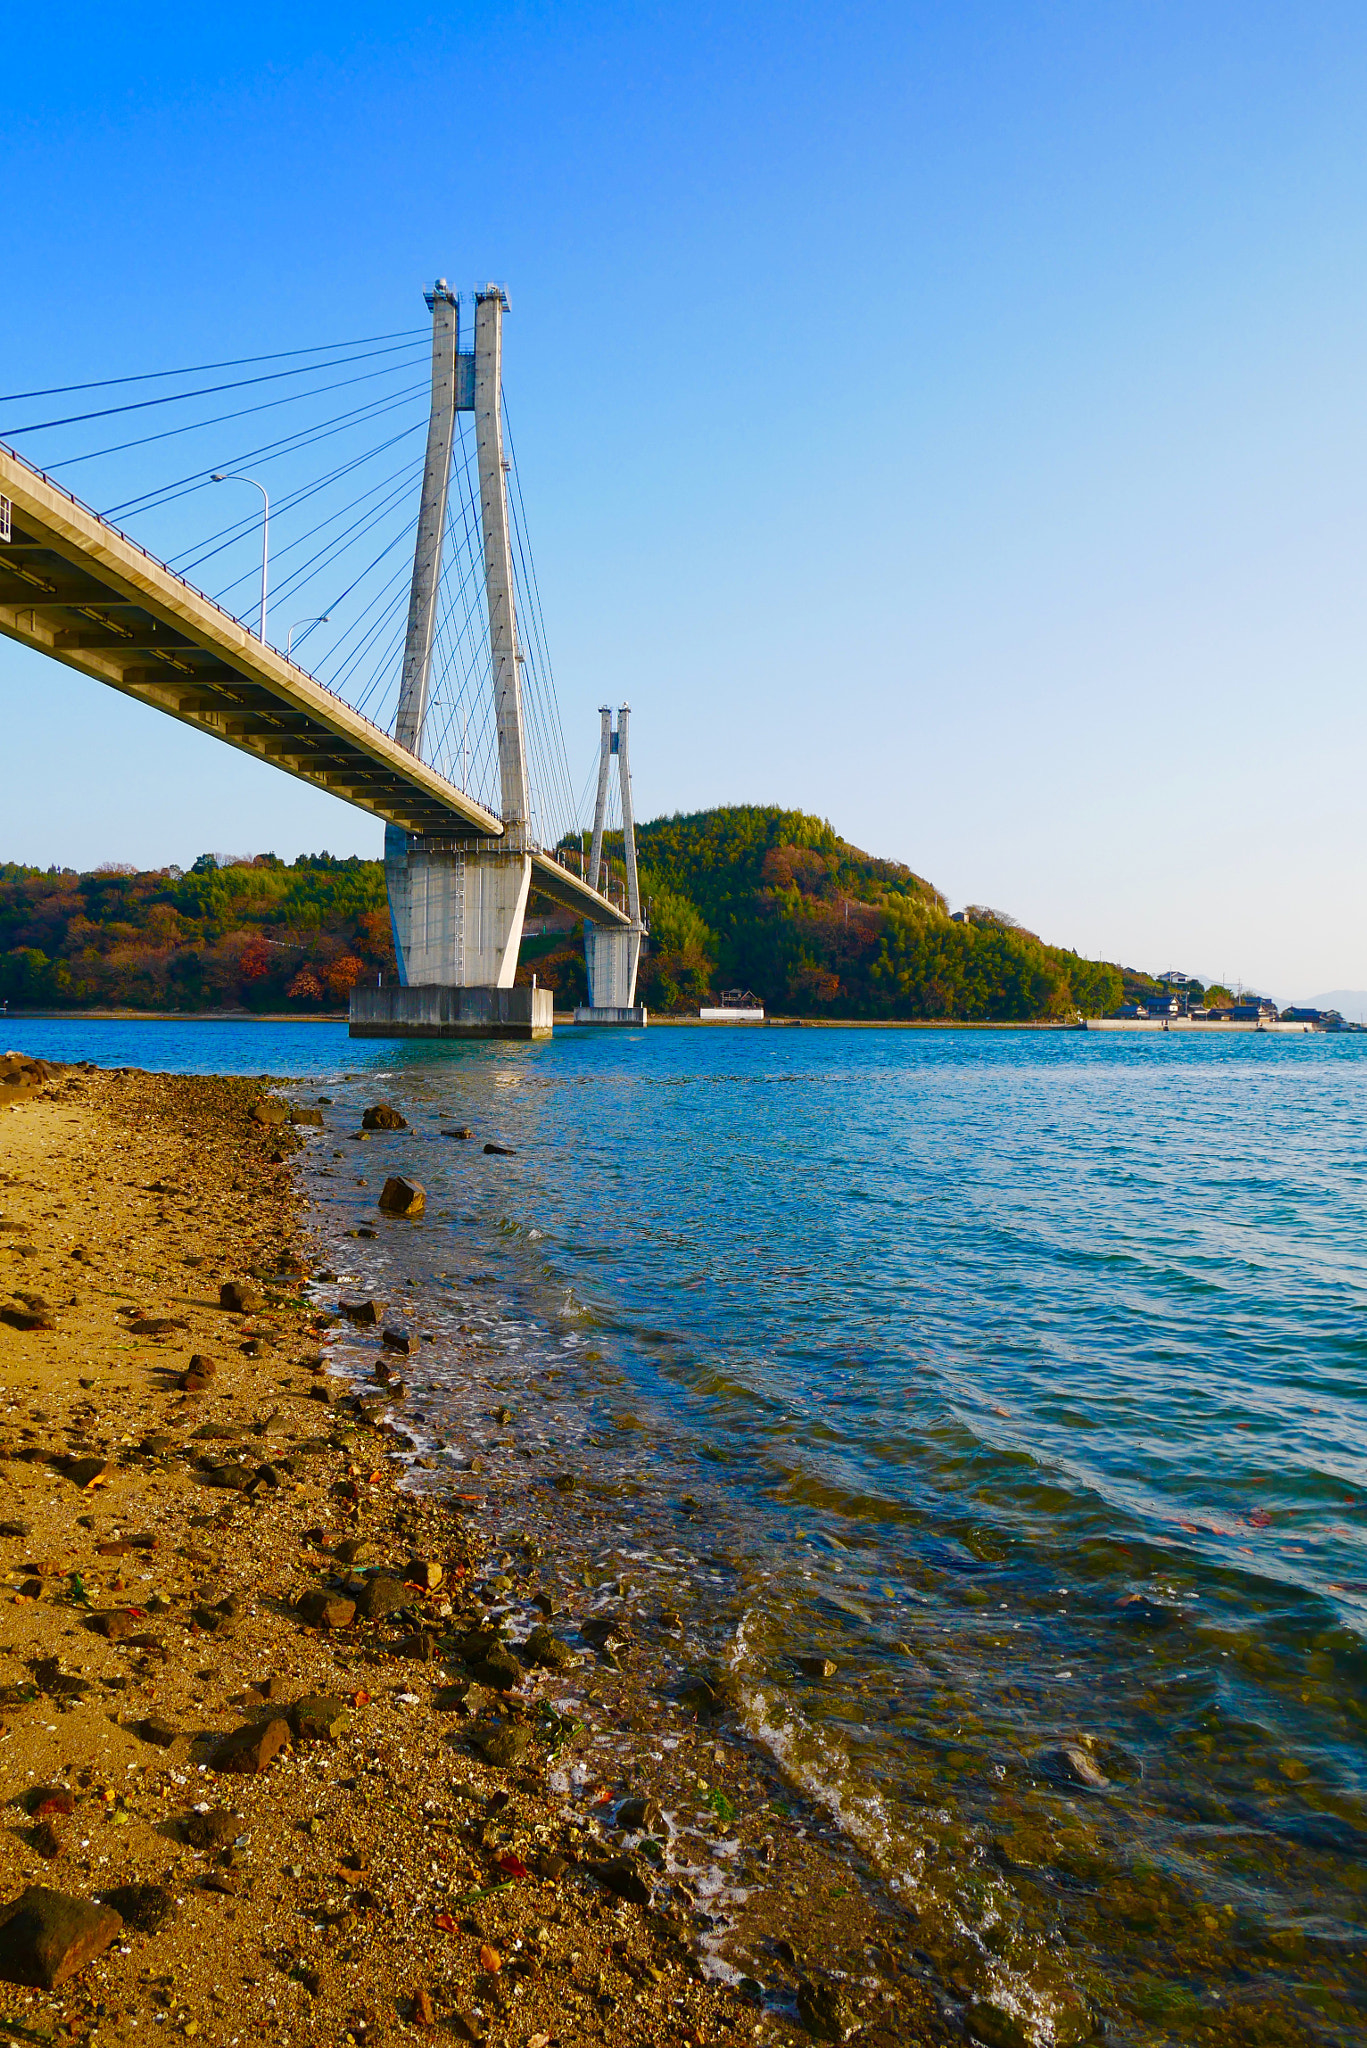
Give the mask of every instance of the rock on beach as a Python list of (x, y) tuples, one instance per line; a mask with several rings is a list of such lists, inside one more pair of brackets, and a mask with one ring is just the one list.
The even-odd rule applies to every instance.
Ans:
[(0, 1921), (0, 1977), (15, 1983), (51, 1990), (75, 1975), (110, 1945), (124, 1925), (119, 1913), (92, 1900), (32, 1885), (6, 1908)]

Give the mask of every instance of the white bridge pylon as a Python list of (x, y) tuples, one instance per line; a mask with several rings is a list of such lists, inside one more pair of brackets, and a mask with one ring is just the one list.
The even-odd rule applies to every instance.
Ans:
[(637, 981), (646, 927), (641, 912), (629, 760), (629, 705), (619, 708), (615, 731), (610, 706), (601, 707), (600, 757), (589, 868), (590, 885), (606, 898), (611, 884), (602, 857), (609, 798), (612, 760), (615, 755), (618, 765), (627, 903), (629, 924), (626, 928), (597, 925), (585, 918), (585, 951), (589, 993), (588, 1010), (575, 1013), (584, 1022), (646, 1023), (645, 1011), (635, 1009)]
[(391, 825), (385, 835), (386, 878), (400, 979), (403, 986), (510, 989), (514, 983), (532, 871), (531, 807), (507, 501), (501, 402), (502, 319), (508, 303), (502, 288), (492, 285), (475, 294), (474, 352), (461, 351), (458, 298), (441, 279), (426, 298), (433, 317), (431, 406), (395, 736), (410, 752), (421, 758), (441, 579), (443, 546), (457, 412), (475, 414), (477, 463), (503, 834), (496, 840), (478, 836), (418, 837)]

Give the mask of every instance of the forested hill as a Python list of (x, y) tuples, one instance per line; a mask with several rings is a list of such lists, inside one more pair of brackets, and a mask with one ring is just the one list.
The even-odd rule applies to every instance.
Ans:
[[(1122, 971), (1048, 945), (1003, 914), (980, 906), (956, 922), (933, 885), (898, 863), (869, 857), (814, 817), (773, 807), (740, 806), (654, 820), (637, 829), (642, 889), (651, 906), (651, 937), (642, 975), (641, 998), (658, 1011), (695, 1008), (712, 991), (749, 988), (776, 1014), (897, 1019), (1022, 1020), (1106, 1012), (1122, 999)], [(395, 971), (381, 863), (321, 855), (285, 864), (271, 855), (223, 864), (206, 854), (190, 869), (141, 872), (111, 864), (89, 874), (0, 865), (0, 995), (16, 1008), (117, 1006), (180, 1011), (222, 1008), (307, 1014), (344, 1007), (351, 986)], [(585, 996), (579, 934), (551, 927), (534, 901), (519, 978), (535, 972), (565, 1006)], [(1153, 984), (1126, 971), (1124, 985)], [(620, 840), (610, 850), (620, 874)]]

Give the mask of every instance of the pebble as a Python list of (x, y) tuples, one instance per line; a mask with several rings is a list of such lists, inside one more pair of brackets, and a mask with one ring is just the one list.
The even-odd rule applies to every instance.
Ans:
[(226, 1809), (218, 1808), (204, 1812), (194, 1811), (181, 1822), (181, 1830), (187, 1843), (197, 1850), (204, 1852), (222, 1849), (234, 1841), (241, 1827), (236, 1816)]
[(296, 1735), (302, 1740), (334, 1742), (351, 1726), (351, 1713), (344, 1699), (336, 1695), (314, 1694), (298, 1699), (290, 1709), (290, 1717)]
[(1089, 1789), (1104, 1789), (1110, 1786), (1111, 1780), (1084, 1747), (1075, 1743), (1066, 1743), (1041, 1753), (1040, 1761), (1049, 1776)]
[(636, 1904), (648, 1907), (651, 1901), (650, 1888), (635, 1865), (626, 1856), (599, 1863), (589, 1863), (585, 1867), (594, 1878), (617, 1896)]
[(353, 1599), (319, 1590), (315, 1590), (305, 1594), (298, 1603), (298, 1610), (306, 1621), (324, 1629), (337, 1630), (349, 1627), (356, 1617), (357, 1604)]
[(125, 1609), (115, 1609), (95, 1613), (91, 1618), (91, 1626), (98, 1633), (110, 1640), (119, 1640), (139, 1632), (141, 1622)]
[(415, 1220), (425, 1212), (426, 1194), (422, 1185), (403, 1176), (391, 1176), (385, 1182), (377, 1204), (383, 1214)]
[(574, 1662), (574, 1653), (569, 1646), (544, 1626), (538, 1626), (531, 1631), (524, 1646), (526, 1653), (534, 1664), (556, 1671), (563, 1670)]
[(219, 1306), (226, 1311), (234, 1313), (257, 1313), (266, 1306), (265, 1296), (261, 1288), (251, 1280), (240, 1279), (223, 1282), (220, 1287)]
[(370, 1577), (358, 1594), (354, 1611), (364, 1620), (382, 1619), (407, 1603), (407, 1595), (404, 1585), (397, 1577), (381, 1573)]
[(212, 1767), (217, 1770), (257, 1775), (266, 1770), (273, 1759), (290, 1744), (290, 1724), (282, 1717), (276, 1716), (263, 1722), (245, 1724), (224, 1739), (213, 1754)]
[(471, 1732), (471, 1740), (488, 1762), (496, 1767), (507, 1768), (519, 1763), (524, 1759), (530, 1746), (531, 1736), (526, 1728), (514, 1724), (495, 1728), (478, 1728)]
[(165, 1886), (153, 1883), (130, 1883), (103, 1893), (104, 1902), (116, 1911), (126, 1926), (139, 1933), (150, 1934), (159, 1932), (175, 1918), (176, 1903), (173, 1893)]
[(362, 1129), (368, 1131), (393, 1131), (409, 1129), (408, 1123), (398, 1110), (389, 1103), (382, 1101), (366, 1108), (362, 1117)]
[(381, 1323), (385, 1308), (384, 1302), (368, 1297), (347, 1296), (340, 1299), (338, 1305), (341, 1314), (358, 1326), (373, 1327)]

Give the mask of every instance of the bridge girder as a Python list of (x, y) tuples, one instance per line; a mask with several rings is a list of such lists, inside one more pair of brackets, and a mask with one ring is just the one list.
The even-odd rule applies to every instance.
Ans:
[[(465, 837), (489, 845), (505, 838), (505, 824), (209, 599), (11, 450), (0, 444), (0, 495), (12, 501), (11, 542), (0, 546), (0, 634), (393, 824), (419, 839)], [(625, 915), (546, 851), (533, 848), (533, 888), (565, 907), (598, 923), (624, 924)]]

